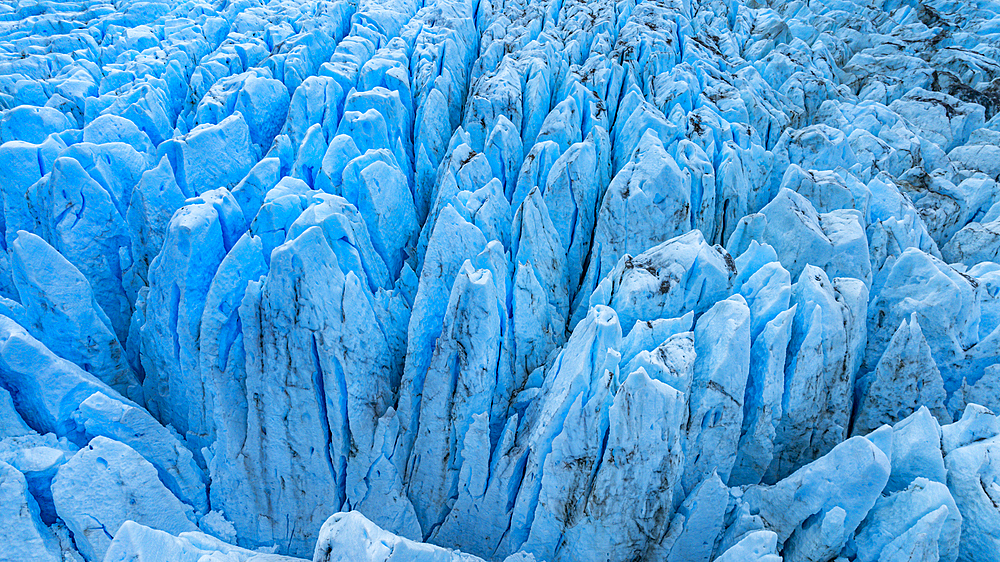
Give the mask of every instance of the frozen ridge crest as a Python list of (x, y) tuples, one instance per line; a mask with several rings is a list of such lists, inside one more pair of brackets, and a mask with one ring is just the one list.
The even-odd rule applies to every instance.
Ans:
[(919, 562), (1000, 562), (1000, 2), (982, 0), (9, 0), (0, 11), (0, 562), (36, 562)]

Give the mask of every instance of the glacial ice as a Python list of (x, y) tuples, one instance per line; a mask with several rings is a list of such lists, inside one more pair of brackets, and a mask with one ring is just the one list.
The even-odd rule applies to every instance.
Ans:
[(936, 0), (317, 0), (11, 0), (0, 9), (0, 560), (255, 562), (315, 561), (666, 562), (1000, 562), (1000, 96), (1000, 10), (995, 3)]
[(130, 520), (122, 524), (108, 548), (104, 561), (111, 562), (139, 561), (144, 562), (301, 562), (303, 559), (244, 549), (224, 542), (213, 536), (197, 531), (185, 531), (174, 535), (162, 530), (152, 528)]
[(56, 513), (71, 531), (78, 550), (89, 562), (103, 559), (114, 533), (108, 529), (116, 529), (129, 520), (151, 525), (172, 533), (196, 530), (192, 508), (179, 501), (161, 482), (154, 467), (134, 450), (121, 442), (103, 437), (96, 437), (59, 468), (51, 484)]
[(29, 489), (23, 474), (8, 463), (0, 461), (0, 492), (4, 508), (2, 539), (4, 544), (0, 553), (9, 560), (20, 559), (24, 560), (57, 561), (62, 559), (58, 543), (52, 532), (41, 520), (38, 504)]

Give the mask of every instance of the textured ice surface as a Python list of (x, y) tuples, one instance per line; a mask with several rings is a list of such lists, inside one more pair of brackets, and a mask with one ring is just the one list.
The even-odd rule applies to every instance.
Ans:
[(10, 0), (0, 10), (0, 560), (217, 562), (483, 560), (491, 562), (805, 562), (1000, 561), (1000, 157), (1000, 8), (996, 3), (937, 0), (184, 0)]

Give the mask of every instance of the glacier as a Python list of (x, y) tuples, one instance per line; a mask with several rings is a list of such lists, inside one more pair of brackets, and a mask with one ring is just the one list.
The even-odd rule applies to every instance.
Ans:
[(0, 9), (0, 562), (1000, 562), (1000, 1), (928, 0), (8, 0)]

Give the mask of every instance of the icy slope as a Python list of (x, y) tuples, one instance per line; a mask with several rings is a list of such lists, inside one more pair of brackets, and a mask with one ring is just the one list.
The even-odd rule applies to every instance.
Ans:
[(982, 1), (550, 0), (272, 0), (20, 0), (0, 5), (0, 560), (267, 562), (313, 557), (313, 561), (665, 562), (1000, 561), (1000, 317), (1000, 2)]

